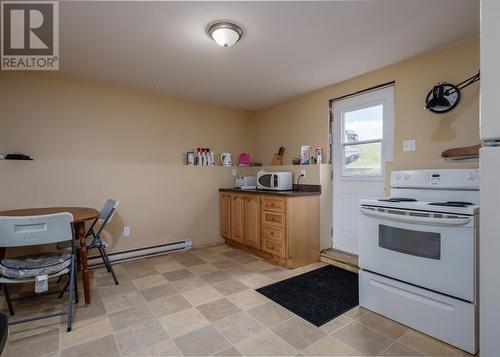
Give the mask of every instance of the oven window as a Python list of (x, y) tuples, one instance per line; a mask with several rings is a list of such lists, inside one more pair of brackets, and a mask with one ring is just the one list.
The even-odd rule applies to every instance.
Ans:
[(397, 228), (384, 225), (379, 225), (379, 246), (391, 250), (398, 252), (415, 256), (439, 260), (441, 253), (440, 249), (441, 247), (440, 243), (441, 237), (439, 233), (415, 231)]

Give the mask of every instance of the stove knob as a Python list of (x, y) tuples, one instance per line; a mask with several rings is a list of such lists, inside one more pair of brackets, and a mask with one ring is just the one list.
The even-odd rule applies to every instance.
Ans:
[(476, 176), (475, 173), (471, 173), (473, 172), (469, 173), (467, 176), (467, 179), (471, 181), (475, 179)]
[(399, 180), (397, 181), (401, 180), (401, 175), (397, 174), (399, 175), (396, 175), (396, 180)]
[(407, 174), (405, 174), (404, 179), (405, 180), (409, 180), (410, 176)]

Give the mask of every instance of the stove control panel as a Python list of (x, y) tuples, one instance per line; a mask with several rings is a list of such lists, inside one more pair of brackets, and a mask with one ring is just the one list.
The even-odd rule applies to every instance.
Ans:
[(435, 169), (429, 170), (418, 170), (396, 171), (392, 172), (391, 177), (391, 186), (395, 188), (401, 187), (410, 188), (433, 188), (433, 187), (445, 189), (458, 189), (479, 190), (479, 170), (475, 169), (443, 169), (441, 170)]
[(436, 184), (440, 184), (438, 183), (443, 182), (446, 180), (446, 174), (442, 173), (431, 173), (427, 172), (426, 174), (425, 172), (425, 181), (428, 182)]

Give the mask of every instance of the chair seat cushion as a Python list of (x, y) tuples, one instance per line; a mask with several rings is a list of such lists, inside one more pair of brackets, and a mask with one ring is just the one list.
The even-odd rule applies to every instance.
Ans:
[(67, 268), (68, 268), (71, 262), (71, 254), (63, 253), (57, 253), (46, 253), (9, 259), (4, 259), (0, 260), (0, 275), (9, 278), (16, 279), (33, 278), (37, 276), (46, 274), (49, 275), (58, 273)]

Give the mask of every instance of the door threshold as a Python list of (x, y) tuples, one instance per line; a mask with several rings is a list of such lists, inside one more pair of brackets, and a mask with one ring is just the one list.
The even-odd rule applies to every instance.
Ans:
[(342, 269), (357, 273), (359, 269), (358, 262), (358, 256), (356, 255), (331, 248), (332, 249), (322, 250), (321, 255), (320, 261), (333, 265)]

